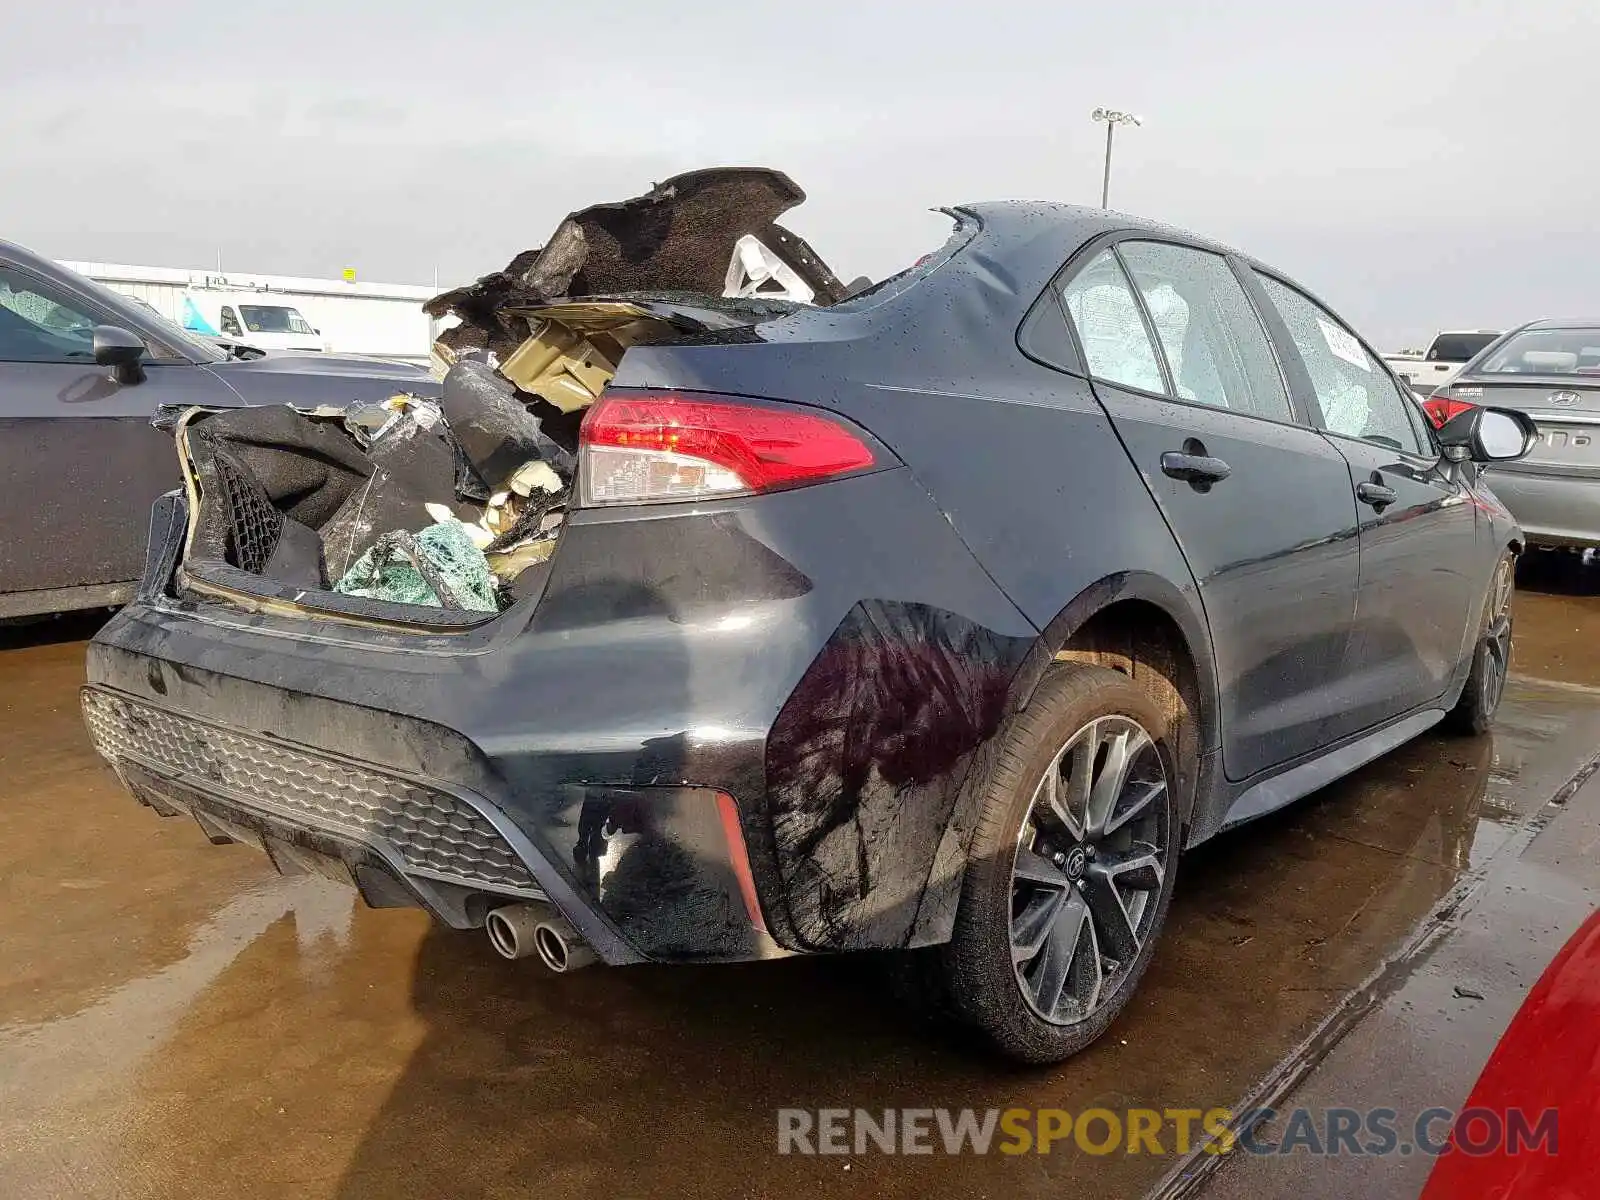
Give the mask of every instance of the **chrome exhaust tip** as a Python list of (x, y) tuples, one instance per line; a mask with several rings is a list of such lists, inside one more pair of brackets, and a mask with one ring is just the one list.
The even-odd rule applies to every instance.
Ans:
[(535, 929), (550, 914), (542, 906), (531, 904), (514, 904), (490, 910), (485, 919), (485, 930), (492, 948), (503, 957), (514, 960), (537, 955)]
[(536, 925), (533, 931), (533, 939), (538, 955), (545, 966), (554, 973), (568, 973), (599, 962), (598, 956), (570, 924), (558, 916), (547, 918)]
[(536, 956), (553, 973), (567, 973), (598, 962), (598, 956), (571, 924), (548, 905), (527, 903), (506, 905), (492, 910), (485, 917), (485, 929), (492, 948), (503, 957), (514, 960)]

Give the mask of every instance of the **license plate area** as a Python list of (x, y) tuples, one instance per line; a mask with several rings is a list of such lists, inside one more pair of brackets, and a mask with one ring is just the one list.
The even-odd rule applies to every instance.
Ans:
[(1539, 429), (1538, 440), (1525, 461), (1539, 465), (1593, 467), (1600, 466), (1600, 425), (1563, 424), (1545, 419), (1536, 419)]

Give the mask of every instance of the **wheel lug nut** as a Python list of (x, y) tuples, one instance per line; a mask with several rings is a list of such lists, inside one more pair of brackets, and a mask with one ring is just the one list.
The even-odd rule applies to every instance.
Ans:
[(1067, 856), (1062, 852), (1058, 852), (1053, 855), (1052, 861), (1057, 867), (1064, 865)]

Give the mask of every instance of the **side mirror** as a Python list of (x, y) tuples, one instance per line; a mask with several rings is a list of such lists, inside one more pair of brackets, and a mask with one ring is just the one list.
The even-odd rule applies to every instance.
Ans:
[(146, 377), (140, 361), (146, 351), (142, 339), (127, 329), (112, 325), (98, 325), (93, 328), (92, 340), (94, 359), (97, 364), (113, 368), (113, 375), (117, 382), (126, 385), (138, 384)]
[(1537, 424), (1525, 414), (1514, 410), (1488, 407), (1473, 407), (1451, 418), (1438, 429), (1438, 436), (1447, 459), (1458, 462), (1469, 460), (1481, 463), (1519, 459), (1527, 454), (1538, 441), (1539, 434)]

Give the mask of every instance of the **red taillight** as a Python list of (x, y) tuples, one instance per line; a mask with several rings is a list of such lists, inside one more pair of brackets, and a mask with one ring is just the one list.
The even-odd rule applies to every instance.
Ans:
[(670, 393), (616, 392), (602, 395), (586, 415), (581, 427), (579, 475), (584, 505), (593, 505), (691, 499), (793, 487), (877, 466), (873, 449), (842, 421), (817, 411), (728, 398)]
[(1440, 428), (1448, 421), (1463, 412), (1468, 411), (1477, 406), (1469, 402), (1457, 399), (1445, 394), (1436, 393), (1422, 404), (1424, 409), (1435, 428)]

